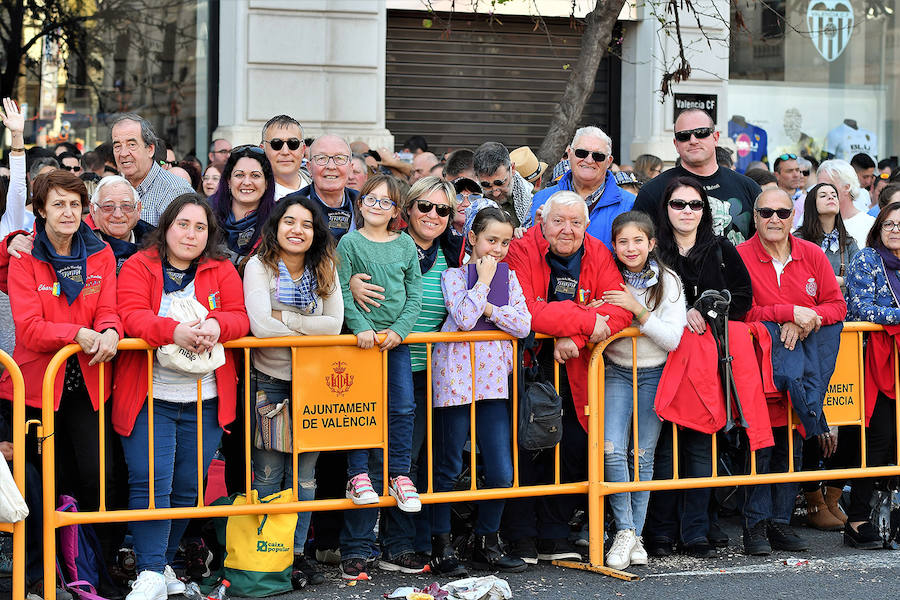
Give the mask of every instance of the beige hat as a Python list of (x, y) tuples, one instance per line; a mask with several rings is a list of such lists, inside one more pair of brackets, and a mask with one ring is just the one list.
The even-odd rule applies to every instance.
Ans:
[(510, 160), (515, 164), (515, 169), (523, 178), (532, 183), (540, 177), (548, 167), (547, 163), (540, 162), (529, 147), (525, 146), (516, 149), (510, 152)]

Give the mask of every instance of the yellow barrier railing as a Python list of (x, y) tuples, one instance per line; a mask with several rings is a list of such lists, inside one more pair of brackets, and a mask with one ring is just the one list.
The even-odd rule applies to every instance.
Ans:
[[(9, 372), (13, 386), (13, 404), (11, 428), (13, 448), (13, 478), (20, 493), (25, 497), (25, 442), (26, 432), (25, 409), (25, 393), (23, 376), (18, 366), (6, 352), (0, 350), (0, 364)], [(25, 521), (20, 521), (16, 523), (0, 523), (0, 531), (13, 534), (13, 547), (12, 598), (25, 598)]]
[[(842, 348), (848, 339), (855, 341), (858, 356), (851, 357), (857, 367), (852, 383), (858, 388), (855, 414), (850, 418), (843, 414), (833, 425), (859, 425), (861, 432), (860, 452), (861, 467), (797, 472), (794, 466), (793, 435), (788, 435), (788, 471), (773, 473), (756, 473), (756, 450), (750, 453), (749, 474), (720, 476), (717, 469), (718, 455), (715, 434), (711, 434), (711, 477), (679, 477), (678, 456), (678, 426), (673, 423), (673, 478), (640, 481), (637, 412), (636, 367), (632, 367), (633, 403), (634, 482), (604, 482), (604, 448), (600, 442), (604, 439), (604, 424), (603, 420), (605, 395), (603, 371), (604, 367), (603, 350), (615, 340), (632, 338), (632, 358), (636, 358), (636, 339), (640, 334), (638, 329), (628, 328), (594, 347), (589, 366), (588, 390), (590, 431), (597, 434), (591, 436), (589, 478), (590, 564), (595, 566), (604, 564), (604, 498), (610, 494), (641, 491), (674, 490), (794, 482), (833, 480), (900, 475), (900, 444), (898, 444), (897, 466), (866, 467), (864, 380), (862, 345), (862, 337), (865, 332), (882, 331), (881, 325), (862, 322), (849, 322), (844, 324), (841, 340)], [(896, 355), (893, 366), (897, 401), (900, 405), (900, 372)], [(792, 410), (788, 410), (788, 428), (792, 430), (797, 426)], [(896, 432), (900, 432), (900, 409), (897, 410)], [(826, 419), (829, 411), (826, 405)]]

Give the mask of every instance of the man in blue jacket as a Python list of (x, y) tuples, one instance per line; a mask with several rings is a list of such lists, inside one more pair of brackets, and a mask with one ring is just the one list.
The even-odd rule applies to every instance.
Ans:
[(531, 211), (533, 219), (538, 210), (553, 193), (562, 190), (574, 191), (584, 198), (588, 207), (590, 222), (586, 232), (601, 241), (612, 251), (611, 228), (613, 219), (619, 214), (631, 210), (635, 200), (634, 195), (618, 187), (609, 168), (613, 160), (611, 138), (597, 127), (589, 126), (578, 129), (566, 151), (566, 156), (572, 169), (560, 179), (557, 185), (547, 188), (535, 194), (532, 202)]

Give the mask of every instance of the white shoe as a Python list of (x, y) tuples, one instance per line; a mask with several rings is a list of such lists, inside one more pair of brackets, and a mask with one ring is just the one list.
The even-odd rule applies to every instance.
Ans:
[(606, 556), (606, 566), (618, 570), (625, 569), (631, 564), (630, 559), (634, 547), (637, 540), (634, 530), (629, 529), (627, 530), (621, 530), (616, 533), (612, 546)]
[(167, 600), (168, 595), (167, 590), (166, 579), (163, 574), (151, 571), (142, 571), (131, 585), (132, 591), (127, 595), (126, 600)]
[(642, 536), (635, 536), (635, 543), (630, 555), (630, 565), (648, 565), (648, 555), (642, 544)]
[(166, 565), (163, 574), (165, 578), (167, 593), (168, 596), (183, 594), (186, 589), (185, 583), (178, 579), (171, 566)]

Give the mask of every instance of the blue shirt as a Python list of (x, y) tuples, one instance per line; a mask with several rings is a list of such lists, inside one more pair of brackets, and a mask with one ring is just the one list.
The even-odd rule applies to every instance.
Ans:
[[(611, 226), (613, 221), (619, 214), (632, 210), (636, 196), (618, 187), (612, 172), (607, 171), (604, 191), (590, 212), (587, 233), (602, 241), (612, 253)], [(551, 195), (558, 191), (574, 191), (572, 180), (572, 172), (568, 171), (560, 180), (557, 185), (549, 187), (535, 194), (532, 202), (531, 211), (533, 221), (538, 208), (544, 204)]]
[(347, 233), (356, 229), (354, 221), (354, 206), (359, 194), (357, 191), (345, 187), (344, 192), (344, 201), (340, 207), (335, 208), (328, 205), (318, 197), (313, 183), (296, 192), (300, 194), (305, 195), (319, 203), (329, 229), (334, 237), (335, 241), (339, 241), (342, 236)]
[(764, 129), (748, 123), (743, 127), (732, 121), (728, 122), (728, 136), (735, 142), (737, 149), (735, 160), (736, 170), (740, 173), (744, 173), (751, 162), (760, 161), (768, 164), (767, 149), (767, 134)]

